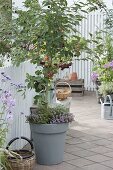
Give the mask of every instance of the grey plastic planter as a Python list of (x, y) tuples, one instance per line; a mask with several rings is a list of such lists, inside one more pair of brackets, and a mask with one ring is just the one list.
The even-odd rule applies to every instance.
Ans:
[(51, 165), (58, 164), (62, 162), (64, 157), (64, 150), (65, 140), (66, 132), (68, 128), (68, 123), (64, 123), (60, 124), (30, 124), (31, 131), (34, 145), (36, 158), (38, 164), (45, 165)]

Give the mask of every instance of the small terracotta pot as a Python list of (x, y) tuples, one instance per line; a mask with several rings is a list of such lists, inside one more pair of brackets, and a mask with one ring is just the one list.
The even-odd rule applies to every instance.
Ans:
[(72, 72), (74, 73), (70, 74), (70, 80), (77, 80), (77, 73), (76, 72)]

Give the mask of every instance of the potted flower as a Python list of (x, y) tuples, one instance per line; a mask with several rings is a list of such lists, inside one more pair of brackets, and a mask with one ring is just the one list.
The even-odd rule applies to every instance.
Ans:
[(107, 82), (102, 82), (102, 83), (99, 87), (99, 92), (103, 97), (107, 97), (105, 96), (110, 95), (113, 101), (113, 82), (109, 82), (105, 83)]
[[(15, 10), (16, 17), (13, 21), (13, 31), (12, 54), (12, 61), (17, 64), (23, 61), (30, 59), (31, 63), (35, 64), (36, 68), (35, 75), (27, 74), (26, 82), (28, 83), (28, 88), (35, 89), (36, 95), (34, 98), (35, 107), (31, 107), (31, 115), (27, 116), (27, 120), (30, 124), (32, 137), (34, 143), (37, 162), (40, 164), (44, 164), (48, 165), (57, 164), (63, 161), (63, 154), (64, 148), (65, 134), (68, 128), (68, 124), (73, 120), (73, 116), (69, 112), (64, 106), (58, 106), (48, 101), (48, 95), (51, 88), (51, 84), (53, 84), (54, 76), (60, 68), (62, 70), (71, 66), (72, 62), (73, 56), (79, 56), (86, 48), (88, 51), (87, 42), (85, 39), (78, 35), (78, 31), (76, 30), (76, 26), (81, 22), (84, 17), (80, 12), (97, 9), (98, 5), (100, 8), (100, 3), (93, 3), (93, 6), (90, 0), (86, 4), (82, 2), (76, 3), (72, 6), (68, 6), (67, 0), (44, 0), (41, 5), (37, 0), (25, 0), (24, 4), (25, 10)], [(90, 8), (86, 10), (86, 6)]]
[(92, 74), (92, 79), (95, 80), (93, 79), (97, 80), (95, 81), (97, 85), (98, 91), (101, 96), (102, 98), (102, 96), (105, 97), (105, 95), (112, 94), (113, 91), (112, 88), (113, 72), (113, 61), (106, 62), (106, 59), (101, 60), (102, 64), (101, 62), (101, 67), (95, 67), (97, 68), (95, 73)]
[[(106, 33), (105, 39), (103, 39), (100, 33), (101, 32), (97, 32), (96, 37), (96, 39), (92, 41), (95, 43), (95, 48), (93, 49), (93, 53), (92, 53), (94, 58), (92, 58), (94, 63), (93, 72), (91, 76), (92, 81), (95, 83), (96, 87), (96, 92), (98, 100), (98, 103), (100, 103), (100, 98), (102, 98), (103, 94), (105, 95), (105, 90), (104, 92), (103, 91), (98, 89), (102, 89), (106, 88), (108, 86), (109, 86), (109, 82), (112, 82), (113, 78), (113, 49), (113, 43), (112, 45), (113, 40), (110, 34), (108, 33)], [(105, 83), (106, 85), (106, 87), (105, 88)], [(102, 87), (101, 85), (102, 83)]]
[(62, 105), (54, 106), (48, 106), (48, 108), (44, 105), (40, 105), (36, 107), (31, 107), (31, 116), (30, 114), (27, 118), (27, 120), (30, 124), (30, 126), (32, 134), (32, 138), (34, 143), (35, 149), (36, 159), (39, 164), (49, 165), (61, 163), (63, 160), (65, 139), (67, 128), (68, 130), (68, 124), (74, 120), (73, 115), (74, 114), (70, 114), (68, 110), (64, 107)]

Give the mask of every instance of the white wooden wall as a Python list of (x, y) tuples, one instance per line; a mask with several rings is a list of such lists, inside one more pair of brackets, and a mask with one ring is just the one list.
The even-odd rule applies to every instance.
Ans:
[[(12, 95), (13, 93), (16, 100), (16, 106), (13, 111), (14, 115), (14, 120), (12, 124), (10, 125), (9, 130), (8, 140), (9, 142), (12, 138), (17, 137), (24, 136), (30, 138), (30, 133), (29, 124), (25, 122), (27, 121), (26, 120), (25, 116), (30, 114), (30, 106), (32, 106), (33, 102), (34, 91), (27, 90), (26, 93), (26, 98), (24, 99), (21, 94), (22, 93), (16, 93), (16, 91), (14, 87), (11, 88)], [(27, 62), (22, 64), (18, 67), (14, 67), (12, 66), (4, 68), (0, 68), (0, 78), (1, 80), (1, 72), (5, 72), (6, 74), (7, 75), (11, 77), (12, 81), (18, 84), (21, 83), (24, 85), (25, 85), (26, 73), (34, 74), (35, 68), (34, 64), (33, 66), (29, 61)], [(14, 146), (18, 147), (19, 145), (23, 146), (25, 143), (25, 141), (18, 140), (19, 142), (19, 143), (17, 142)], [(0, 82), (0, 87), (2, 86), (1, 81)], [(22, 116), (21, 112), (25, 113)]]
[[(79, 58), (73, 58), (73, 64), (71, 68), (70, 69), (66, 69), (58, 74), (62, 78), (66, 76), (67, 73), (68, 75), (72, 72), (77, 72), (78, 77), (80, 80), (80, 78), (84, 79), (85, 85), (85, 90), (92, 91), (94, 90), (94, 85), (91, 80), (91, 76), (93, 64), (89, 59), (89, 61), (85, 60), (86, 61), (82, 60), (79, 60), (82, 58), (84, 58), (88, 55), (84, 53), (82, 53), (82, 54), (79, 59), (77, 59)], [(85, 14), (86, 19), (82, 19), (84, 20), (82, 21), (80, 26), (77, 27), (78, 31), (80, 32), (82, 36), (86, 38), (90, 38), (89, 33), (92, 33), (94, 35), (97, 30), (105, 28), (104, 27), (104, 20), (105, 16), (102, 12), (98, 11), (94, 12), (93, 12), (89, 14)], [(93, 48), (93, 45), (90, 45), (90, 48)]]

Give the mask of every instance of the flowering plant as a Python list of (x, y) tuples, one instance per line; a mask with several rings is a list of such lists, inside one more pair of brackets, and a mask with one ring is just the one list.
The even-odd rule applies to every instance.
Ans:
[(99, 87), (99, 93), (103, 95), (104, 96), (109, 95), (107, 94), (112, 94), (113, 92), (113, 82), (109, 82), (105, 83), (107, 82), (102, 82), (100, 86)]
[(96, 65), (93, 69), (94, 71), (91, 75), (92, 82), (93, 80), (95, 82), (97, 79), (102, 82), (112, 82), (113, 80), (113, 60), (108, 62), (107, 60), (107, 62), (104, 60), (102, 60), (100, 64)]
[(6, 151), (9, 155), (12, 153), (10, 153), (4, 148), (5, 146), (7, 135), (8, 129), (11, 122), (12, 124), (14, 114), (13, 111), (14, 108), (16, 104), (16, 101), (13, 94), (12, 94), (10, 89), (11, 89), (12, 86), (18, 90), (22, 89), (24, 86), (24, 88), (26, 87), (21, 84), (17, 84), (12, 82), (11, 78), (8, 76), (3, 72), (1, 74), (2, 78), (1, 81), (3, 86), (1, 87), (0, 92), (0, 109), (1, 107), (0, 114), (0, 168), (4, 169), (5, 166), (7, 162), (6, 162), (4, 153), (6, 153)]
[[(12, 113), (13, 108), (15, 105), (15, 100), (12, 95), (10, 91), (4, 90), (6, 91), (2, 90), (1, 91), (0, 98), (2, 106), (2, 109), (0, 113), (0, 148), (4, 148), (4, 143), (6, 142), (6, 138), (8, 130), (8, 126), (10, 122), (11, 120), (12, 122), (13, 116), (13, 111)], [(1, 151), (0, 149), (0, 165), (4, 166), (2, 165), (4, 165), (3, 160), (4, 157), (5, 159), (4, 154), (4, 150)]]
[(75, 119), (74, 118), (73, 114), (69, 113), (67, 112), (69, 112), (67, 108), (66, 108), (61, 105), (59, 105), (55, 107), (50, 107), (49, 105), (48, 109), (47, 109), (41, 105), (33, 112), (33, 110), (31, 114), (32, 115), (27, 116), (27, 121), (31, 123), (38, 124), (36, 123), (41, 124), (52, 124), (67, 123), (71, 122)]
[(105, 96), (106, 94), (113, 93), (113, 60), (109, 61), (107, 61), (104, 59), (102, 60), (101, 60), (100, 64), (96, 65), (93, 69), (95, 71), (91, 74), (91, 78), (94, 83), (97, 83), (95, 84), (100, 86), (98, 86), (99, 92), (99, 93)]

